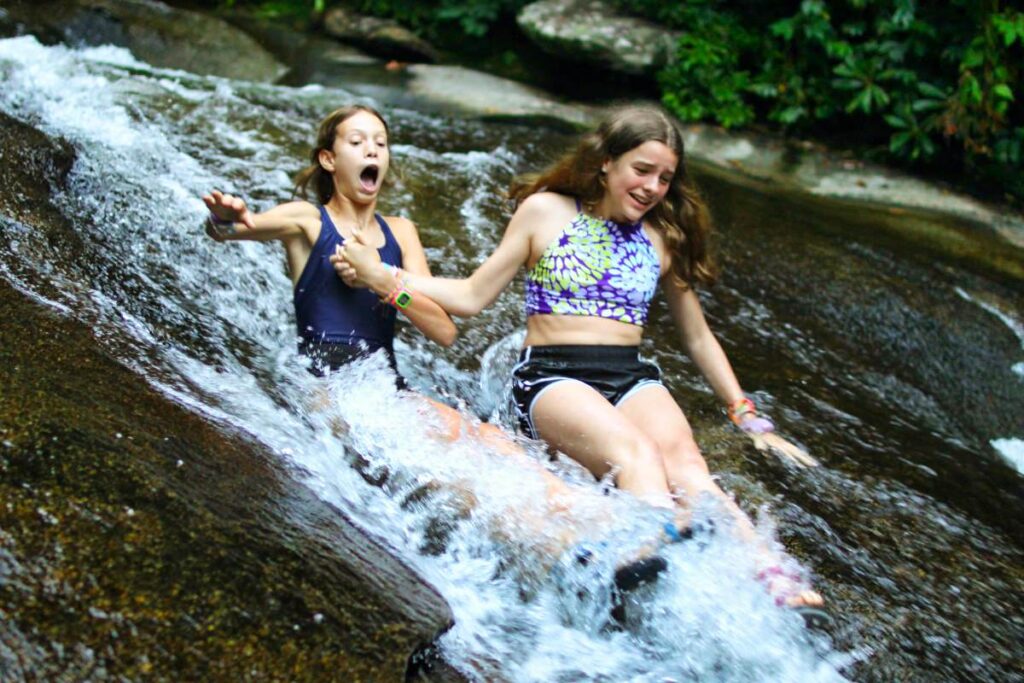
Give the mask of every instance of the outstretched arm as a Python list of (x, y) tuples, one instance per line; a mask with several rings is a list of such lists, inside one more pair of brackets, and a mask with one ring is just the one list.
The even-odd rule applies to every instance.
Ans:
[(698, 296), (692, 287), (684, 289), (669, 276), (665, 276), (664, 285), (670, 311), (681, 337), (684, 348), (711, 386), (717, 396), (729, 407), (744, 398), (742, 390), (725, 353), (717, 339), (711, 331), (704, 316)]
[(550, 213), (551, 195), (543, 193), (526, 198), (512, 217), (502, 241), (497, 248), (475, 272), (467, 278), (460, 279), (431, 277), (422, 273), (411, 272), (408, 278), (410, 288), (429, 297), (450, 314), (465, 317), (475, 315), (492, 303), (511, 281), (520, 267), (529, 259), (531, 230)]
[(731, 419), (742, 430), (750, 436), (760, 450), (773, 449), (800, 466), (815, 466), (819, 463), (800, 448), (774, 433), (774, 426), (770, 420), (758, 415), (753, 403), (745, 397), (723, 349), (706, 322), (697, 294), (692, 287), (685, 289), (666, 275), (665, 285), (670, 311), (680, 333), (684, 348), (707, 380), (716, 394), (726, 405)]
[(263, 241), (279, 239), (284, 240), (301, 235), (317, 227), (320, 219), (317, 209), (309, 202), (299, 201), (285, 203), (259, 214), (253, 213), (242, 198), (215, 190), (203, 197), (204, 202), (210, 211), (206, 224), (206, 233), (216, 241), (235, 240), (254, 240)]

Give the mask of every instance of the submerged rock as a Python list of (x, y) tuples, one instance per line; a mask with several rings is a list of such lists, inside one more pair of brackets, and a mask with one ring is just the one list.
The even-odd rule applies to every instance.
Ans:
[(602, 68), (627, 74), (651, 77), (671, 59), (679, 33), (667, 30), (651, 22), (639, 18), (623, 16), (607, 3), (600, 0), (540, 0), (524, 7), (518, 14), (517, 22), (526, 35), (544, 50), (556, 56), (575, 61), (592, 63)]
[(8, 0), (7, 16), (3, 23), (15, 28), (14, 32), (35, 34), (45, 42), (61, 42), (73, 45), (113, 45), (126, 48), (138, 59), (157, 67), (181, 69), (199, 74), (254, 81), (271, 82), (281, 77), (288, 69), (248, 35), (218, 18), (169, 6), (153, 0)]
[[(273, 454), (244, 435), (227, 431), (172, 402), (105, 352), (88, 326), (30, 299), (9, 283), (25, 282), (33, 275), (6, 249), (0, 252), (0, 317), (0, 497), (0, 670), (4, 681), (155, 680), (402, 680), (411, 654), (451, 624), (452, 614), (439, 594), (381, 544), (294, 480)], [(49, 201), (75, 163), (73, 149), (24, 124), (0, 114), (0, 229), (6, 245), (15, 239), (45, 242), (74, 235), (73, 227)]]

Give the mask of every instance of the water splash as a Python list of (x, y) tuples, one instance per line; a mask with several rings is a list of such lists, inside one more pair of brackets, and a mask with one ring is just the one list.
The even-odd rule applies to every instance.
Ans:
[[(659, 529), (659, 513), (620, 493), (589, 483), (556, 514), (548, 514), (540, 468), (549, 465), (536, 443), (524, 445), (536, 468), (525, 468), (469, 437), (450, 444), (434, 438), (436, 427), (420, 401), (398, 393), (382, 358), (370, 358), (323, 382), (312, 379), (294, 352), (295, 333), (288, 309), (291, 291), (279, 249), (261, 243), (217, 245), (201, 236), (199, 195), (212, 187), (247, 188), (255, 204), (279, 200), (291, 191), (284, 169), (295, 168), (317, 116), (350, 96), (332, 88), (291, 89), (233, 82), (147, 67), (116, 48), (81, 50), (42, 46), (31, 37), (0, 41), (0, 70), (7, 85), (0, 97), (1, 110), (71, 143), (78, 154), (67, 192), (56, 199), (86, 245), (81, 254), (32, 234), (17, 235), (22, 244), (4, 255), (34, 271), (33, 278), (17, 277), (6, 263), (2, 275), (24, 289), (41, 292), (40, 281), (60, 292), (59, 308), (93, 324), (98, 339), (154, 386), (207, 418), (242, 430), (269, 447), (317, 494), (384, 538), (443, 593), (457, 620), (440, 643), (448, 660), (472, 680), (603, 680), (834, 681), (850, 660), (807, 636), (795, 616), (775, 608), (752, 576), (753, 568), (742, 547), (722, 536), (698, 552), (686, 543), (668, 551), (671, 569), (656, 586), (631, 596), (623, 623), (611, 621), (610, 575), (619, 554), (633, 552)], [(441, 172), (469, 190), (456, 202), (485, 254), (498, 239), (484, 219), (495, 173), (508, 172), (511, 152), (448, 154), (407, 144), (395, 150), (419, 173)], [(500, 334), (484, 356), (475, 405), (502, 419), (501, 369), (518, 343), (516, 336)], [(466, 375), (439, 364), (424, 374), (409, 373), (418, 389), (430, 394), (435, 384), (465, 384)], [(615, 550), (580, 568), (563, 539), (602, 541)]]

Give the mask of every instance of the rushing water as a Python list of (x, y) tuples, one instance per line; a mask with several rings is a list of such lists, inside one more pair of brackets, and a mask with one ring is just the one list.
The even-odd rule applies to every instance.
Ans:
[[(613, 552), (583, 569), (558, 557), (552, 570), (546, 551), (566, 532), (624, 554), (653, 535), (655, 515), (626, 496), (600, 487), (567, 462), (551, 465), (581, 488), (565, 513), (545, 514), (541, 479), (467, 437), (454, 445), (437, 443), (413, 403), (394, 394), (383, 364), (370, 360), (330, 380), (328, 406), (295, 352), (290, 286), (280, 248), (263, 243), (216, 244), (202, 236), (200, 195), (214, 187), (243, 192), (260, 209), (286, 199), (321, 115), (357, 97), (383, 108), (391, 121), (401, 179), (387, 191), (382, 208), (416, 220), (437, 273), (466, 273), (497, 244), (507, 212), (499, 194), (514, 173), (538, 166), (567, 142), (562, 135), (534, 127), (488, 124), (415, 110), (399, 90), (374, 84), (292, 87), (260, 85), (150, 68), (120, 49), (45, 47), (28, 37), (0, 41), (0, 109), (76, 147), (69, 191), (57, 198), (75, 233), (45, 237), (1, 216), (0, 274), (22, 291), (94, 326), (97, 340), (155, 386), (212, 421), (240, 428), (273, 449), (313, 491), (389, 541), (451, 603), (456, 624), (440, 641), (445, 658), (471, 679), (531, 681), (643, 681), (1020, 680), (1023, 480), (1010, 464), (1023, 439), (1024, 389), (1020, 283), (1000, 282), (904, 251), (872, 229), (885, 214), (792, 203), (703, 179), (722, 233), (724, 280), (701, 297), (744, 385), (776, 419), (783, 433), (808, 447), (823, 466), (799, 471), (757, 452), (724, 422), (716, 401), (675, 342), (665, 309), (656, 306), (648, 349), (691, 418), (712, 467), (752, 513), (765, 537), (777, 536), (815, 577), (838, 617), (832, 636), (808, 633), (796, 616), (776, 608), (752, 578), (751, 559), (721, 534), (701, 547), (686, 543), (666, 551), (671, 567), (655, 585), (631, 596), (623, 623), (610, 623), (607, 586)], [(457, 402), (466, 412), (508, 424), (505, 381), (520, 341), (522, 293), (514, 288), (486, 313), (463, 324), (459, 343), (444, 351), (405, 331), (398, 345), (400, 368), (419, 391)], [(351, 429), (339, 438), (330, 427), (340, 417)], [(435, 494), (420, 495), (430, 480), (446, 484)], [(366, 459), (362, 476), (353, 465), (353, 452)]]

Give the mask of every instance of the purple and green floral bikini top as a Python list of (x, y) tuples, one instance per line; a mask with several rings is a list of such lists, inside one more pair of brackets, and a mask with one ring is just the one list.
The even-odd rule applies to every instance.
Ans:
[(660, 274), (660, 263), (655, 249), (642, 227), (642, 222), (626, 225), (587, 215), (576, 201), (578, 212), (569, 224), (546, 249), (526, 277), (526, 315), (545, 314), (591, 316), (611, 319), (642, 326), (646, 321), (649, 304), (655, 292)]

